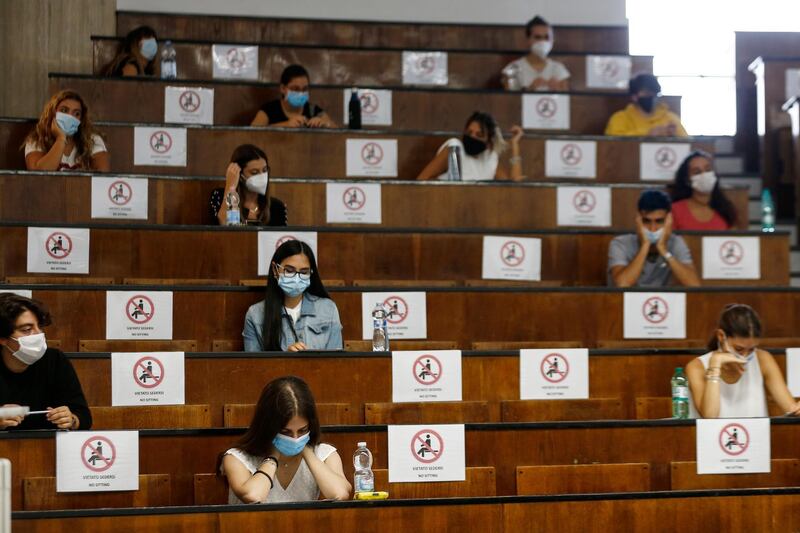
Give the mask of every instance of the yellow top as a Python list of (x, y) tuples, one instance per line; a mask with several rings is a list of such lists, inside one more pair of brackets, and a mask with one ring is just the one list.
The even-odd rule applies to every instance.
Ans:
[(653, 127), (675, 124), (675, 132), (661, 133), (660, 136), (670, 136), (687, 137), (688, 135), (676, 114), (670, 111), (667, 105), (663, 103), (658, 104), (651, 115), (647, 115), (635, 104), (629, 103), (624, 110), (614, 113), (609, 120), (605, 131), (605, 135), (620, 136), (647, 136)]

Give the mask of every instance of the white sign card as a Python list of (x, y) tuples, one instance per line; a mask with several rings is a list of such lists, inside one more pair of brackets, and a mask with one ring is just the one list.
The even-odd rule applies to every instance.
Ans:
[(482, 279), (491, 279), (537, 281), (541, 280), (541, 238), (529, 238), (494, 236), (483, 236)]
[(790, 393), (795, 397), (800, 397), (800, 348), (787, 348), (786, 353), (786, 363), (787, 383)]
[(435, 350), (433, 351), (392, 351), (392, 402), (417, 402), (462, 401), (462, 377), (461, 350)]
[(289, 231), (258, 231), (258, 276), (265, 276), (269, 274), (269, 268), (271, 260), (278, 247), (287, 241), (294, 240), (298, 240), (308, 244), (314, 254), (318, 264), (320, 260), (317, 247), (317, 232)]
[(111, 353), (112, 375), (112, 406), (171, 405), (184, 405), (185, 399), (184, 352), (154, 352), (150, 353)]
[(56, 492), (84, 492), (129, 491), (139, 489), (139, 436), (137, 431), (91, 431), (56, 432)]
[(402, 54), (402, 75), (403, 85), (421, 85), (444, 86), (448, 85), (448, 54), (445, 52), (424, 52), (404, 51)]
[(696, 419), (697, 474), (706, 474), (770, 473), (771, 468), (771, 439), (769, 418), (748, 418), (740, 419), (725, 418), (721, 419)]
[(524, 129), (537, 129), (564, 130), (570, 128), (570, 96), (563, 94), (534, 94), (522, 94), (522, 108), (523, 112), (522, 121)]
[(611, 223), (611, 189), (607, 187), (586, 187), (558, 186), (557, 191), (557, 225), (565, 226), (609, 227)]
[(556, 140), (546, 140), (545, 151), (545, 177), (590, 178), (596, 178), (596, 141)]
[(589, 368), (588, 349), (522, 349), (520, 353), (520, 400), (534, 399), (585, 399), (589, 397)]
[(179, 123), (212, 125), (214, 121), (214, 89), (199, 87), (180, 87), (166, 86), (165, 91), (165, 123)]
[(677, 170), (685, 158), (689, 155), (691, 148), (690, 143), (640, 143), (640, 180), (667, 181), (673, 181)]
[(703, 279), (760, 279), (760, 237), (702, 237)]
[(326, 217), (327, 223), (348, 223), (381, 224), (381, 184), (377, 183), (326, 183)]
[(627, 89), (631, 78), (632, 60), (631, 56), (616, 56), (588, 55), (586, 58), (586, 83), (588, 88), (623, 89)]
[(679, 293), (624, 292), (624, 339), (654, 338), (675, 339), (686, 339), (686, 293)]
[(796, 96), (800, 97), (800, 69), (794, 68), (790, 68), (785, 71), (785, 101), (786, 101)]
[(466, 476), (465, 467), (465, 432), (463, 424), (440, 424), (436, 425), (388, 425), (388, 457), (389, 482), (425, 482), (464, 481)]
[(92, 193), (91, 214), (92, 218), (126, 219), (147, 220), (148, 216), (148, 178), (133, 178), (121, 177), (117, 178), (93, 176), (92, 181)]
[(169, 291), (108, 291), (106, 299), (106, 339), (154, 339), (171, 340), (173, 329), (173, 293)]
[(90, 230), (81, 228), (52, 228), (28, 227), (27, 244), (27, 272), (32, 273), (65, 273), (88, 274), (89, 268)]
[(31, 299), (32, 297), (32, 290), (15, 289), (13, 290), (4, 289), (0, 289), (0, 294), (5, 293), (10, 293), (27, 298)]
[[(362, 125), (392, 126), (392, 91), (380, 89), (359, 89), (358, 94), (361, 105), (361, 117)], [(344, 104), (343, 122), (345, 125), (349, 124), (349, 106), (352, 89), (343, 90)]]
[(387, 177), (397, 177), (397, 140), (393, 139), (346, 139), (346, 177), (370, 177), (374, 176)]
[(186, 166), (187, 148), (187, 134), (185, 128), (152, 127), (138, 127), (134, 127), (134, 165), (141, 166)]
[(426, 292), (363, 292), (362, 297), (362, 339), (367, 340), (372, 339), (373, 331), (373, 324), (372, 313), (377, 303), (381, 303), (386, 311), (388, 332), (391, 347), (391, 340), (398, 339), (426, 339), (427, 333)]
[(258, 46), (227, 45), (215, 44), (212, 46), (213, 76), (214, 79), (235, 79), (258, 80)]

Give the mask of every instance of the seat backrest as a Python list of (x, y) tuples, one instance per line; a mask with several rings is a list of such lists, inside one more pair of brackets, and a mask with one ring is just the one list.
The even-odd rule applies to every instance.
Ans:
[(100, 406), (91, 408), (93, 422), (92, 429), (178, 429), (211, 428), (212, 424), (210, 405), (156, 405), (134, 406)]
[[(456, 341), (436, 340), (392, 340), (390, 346), (392, 350), (449, 350), (458, 349), (458, 344)], [(344, 340), (344, 347), (345, 351), (352, 351), (361, 352), (372, 351), (372, 340)]]
[(62, 493), (56, 492), (56, 477), (32, 477), (23, 479), (23, 509), (27, 511), (35, 511), (116, 507), (156, 507), (169, 506), (171, 502), (171, 491), (170, 476), (166, 474), (139, 475), (139, 489), (135, 491), (105, 492)]
[(188, 352), (198, 352), (198, 340), (89, 340), (81, 339), (79, 342), (79, 352), (146, 352), (165, 351)]
[(501, 422), (522, 422), (576, 420), (606, 420), (621, 419), (625, 417), (621, 399), (617, 398), (591, 398), (587, 399), (551, 400), (514, 400), (502, 401), (500, 405), (501, 417)]
[(213, 473), (199, 473), (193, 475), (194, 501), (194, 505), (219, 505), (228, 503), (228, 488), (227, 479), (223, 476), (219, 476)]
[(623, 492), (642, 492), (650, 490), (650, 465), (646, 463), (622, 463), (616, 464), (543, 465), (529, 466), (517, 466), (516, 473), (517, 495)]
[(670, 463), (670, 490), (728, 489), (744, 488), (795, 487), (800, 485), (800, 461), (796, 459), (771, 459), (771, 471), (767, 473), (738, 473), (734, 475), (726, 474), (697, 474), (697, 463), (693, 461), (675, 461)]
[(404, 483), (389, 483), (388, 469), (374, 469), (375, 483), (375, 489), (381, 491), (388, 491), (390, 499), (414, 499), (456, 497), (487, 497), (496, 495), (496, 477), (494, 467), (465, 467), (465, 481)]
[(366, 424), (399, 424), (446, 423), (477, 423), (498, 422), (497, 415), (493, 416), (489, 402), (483, 401), (455, 401), (451, 402), (368, 403), (364, 407), (364, 418)]
[[(360, 412), (360, 409), (356, 409), (353, 405), (345, 403), (317, 403), (316, 406), (318, 416), (322, 425), (357, 425), (363, 423)], [(255, 404), (224, 404), (223, 421), (224, 427), (248, 427), (252, 420), (253, 414), (255, 410)]]

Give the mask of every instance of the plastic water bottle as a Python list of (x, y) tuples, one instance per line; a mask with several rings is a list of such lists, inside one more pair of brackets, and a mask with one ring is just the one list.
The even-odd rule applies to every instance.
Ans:
[(241, 225), (240, 197), (236, 191), (229, 191), (226, 196), (226, 203), (227, 207), (226, 216), (226, 223), (228, 226), (237, 225)]
[(769, 189), (763, 188), (761, 199), (762, 205), (762, 219), (761, 217), (762, 232), (775, 232), (775, 210), (773, 201)]
[(161, 54), (161, 79), (177, 79), (177, 73), (176, 52), (171, 40), (166, 40)]
[(687, 419), (689, 414), (688, 395), (688, 381), (685, 375), (682, 367), (677, 367), (674, 374), (671, 379), (672, 399), (672, 418), (681, 419)]
[(358, 447), (353, 456), (353, 462), (355, 470), (354, 475), (354, 493), (365, 492), (374, 492), (375, 488), (374, 481), (374, 475), (371, 469), (373, 458), (371, 453), (367, 447), (365, 442), (359, 442)]
[(506, 86), (508, 90), (521, 90), (522, 86), (519, 75), (520, 71), (519, 67), (516, 63), (512, 63), (503, 69), (502, 73), (506, 80)]
[(448, 168), (447, 177), (448, 181), (461, 181), (460, 149), (458, 146), (450, 146), (448, 149)]
[(389, 343), (387, 319), (386, 318), (387, 313), (382, 303), (377, 303), (372, 313), (373, 321), (373, 332), (372, 343), (373, 351), (389, 351)]
[(348, 125), (349, 129), (361, 129), (362, 125), (362, 115), (361, 102), (358, 93), (358, 89), (354, 87), (352, 89), (348, 107)]

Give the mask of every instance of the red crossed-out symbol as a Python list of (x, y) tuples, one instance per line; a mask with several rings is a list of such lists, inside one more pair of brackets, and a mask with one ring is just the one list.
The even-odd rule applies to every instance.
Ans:
[(96, 472), (102, 472), (108, 470), (114, 463), (117, 456), (115, 447), (112, 441), (105, 437), (101, 436), (93, 436), (85, 441), (81, 448), (81, 455), (83, 463), (89, 470)]
[(366, 202), (366, 194), (361, 188), (354, 186), (348, 188), (343, 192), (342, 200), (346, 208), (355, 211), (362, 209)]
[(361, 154), (362, 160), (367, 164), (371, 166), (379, 165), (383, 158), (383, 150), (379, 144), (372, 142), (368, 142), (362, 147)]
[(433, 430), (429, 429), (423, 429), (415, 434), (411, 442), (411, 448), (412, 456), (420, 462), (429, 464), (437, 461), (442, 455), (444, 448), (444, 442), (440, 434)]
[(720, 248), (719, 254), (722, 261), (728, 265), (732, 266), (740, 263), (744, 256), (744, 251), (740, 243), (736, 241), (724, 241)]
[(580, 190), (573, 196), (573, 204), (576, 210), (582, 213), (589, 213), (593, 211), (597, 202), (593, 193), (588, 190)]
[(561, 158), (563, 162), (567, 165), (572, 166), (579, 164), (582, 158), (582, 151), (578, 145), (571, 143), (564, 145), (561, 151)]
[(276, 249), (286, 242), (289, 241), (294, 240), (298, 240), (295, 236), (291, 235), (287, 235), (280, 237), (276, 242), (275, 247)]
[(429, 74), (433, 72), (436, 66), (436, 58), (433, 56), (425, 55), (418, 58), (416, 65), (418, 71), (425, 74)]
[(122, 206), (128, 204), (132, 198), (132, 189), (129, 183), (120, 180), (112, 183), (109, 187), (108, 192), (108, 196), (112, 203)]
[(226, 59), (230, 67), (234, 69), (239, 69), (246, 65), (246, 57), (243, 51), (237, 48), (231, 48), (226, 55)]
[(519, 242), (511, 240), (504, 243), (501, 247), (500, 252), (501, 259), (505, 265), (513, 267), (519, 266), (523, 261), (525, 257), (525, 249)]
[(380, 102), (378, 96), (374, 92), (370, 91), (363, 91), (359, 97), (361, 105), (362, 113), (367, 114), (372, 114), (376, 113), (380, 106)]
[(179, 98), (179, 104), (182, 109), (187, 112), (192, 113), (198, 110), (201, 103), (201, 99), (198, 93), (192, 90), (187, 90), (182, 93)]
[(160, 360), (154, 357), (149, 357), (145, 356), (138, 360), (133, 367), (133, 373), (134, 381), (140, 386), (147, 389), (151, 389), (156, 387), (162, 383), (165, 374), (164, 367)]
[(442, 373), (442, 364), (436, 357), (430, 354), (424, 354), (417, 358), (414, 363), (412, 370), (415, 379), (422, 385), (432, 385), (440, 380)]
[(408, 316), (408, 306), (405, 300), (398, 296), (390, 296), (383, 302), (383, 306), (386, 311), (386, 321), (392, 324), (398, 324), (403, 322)]
[(672, 148), (667, 146), (663, 146), (657, 150), (654, 157), (656, 164), (662, 168), (667, 169), (672, 169), (677, 161), (677, 156), (675, 152)]
[(731, 423), (722, 428), (719, 435), (719, 444), (724, 453), (735, 456), (744, 453), (749, 446), (750, 442), (749, 434), (746, 428), (740, 424), (736, 423)]
[(160, 153), (167, 153), (171, 148), (173, 143), (171, 137), (167, 132), (162, 130), (158, 130), (151, 135), (150, 140), (150, 145), (153, 151)]
[(133, 323), (142, 324), (149, 322), (153, 317), (155, 313), (154, 305), (151, 299), (144, 295), (136, 295), (129, 299), (126, 305), (126, 315)]
[(667, 317), (669, 313), (668, 303), (663, 299), (659, 297), (650, 297), (644, 303), (642, 309), (643, 316), (647, 321), (655, 324), (663, 322)]
[(540, 370), (543, 378), (552, 383), (557, 383), (562, 381), (568, 376), (569, 370), (569, 363), (567, 359), (563, 354), (557, 353), (551, 353), (543, 358), (540, 365)]
[(536, 104), (536, 110), (537, 114), (544, 118), (552, 118), (557, 112), (558, 108), (556, 100), (550, 97), (541, 97)]
[(45, 247), (47, 254), (56, 259), (64, 259), (70, 255), (73, 245), (71, 238), (66, 233), (60, 232), (54, 232), (45, 240)]

